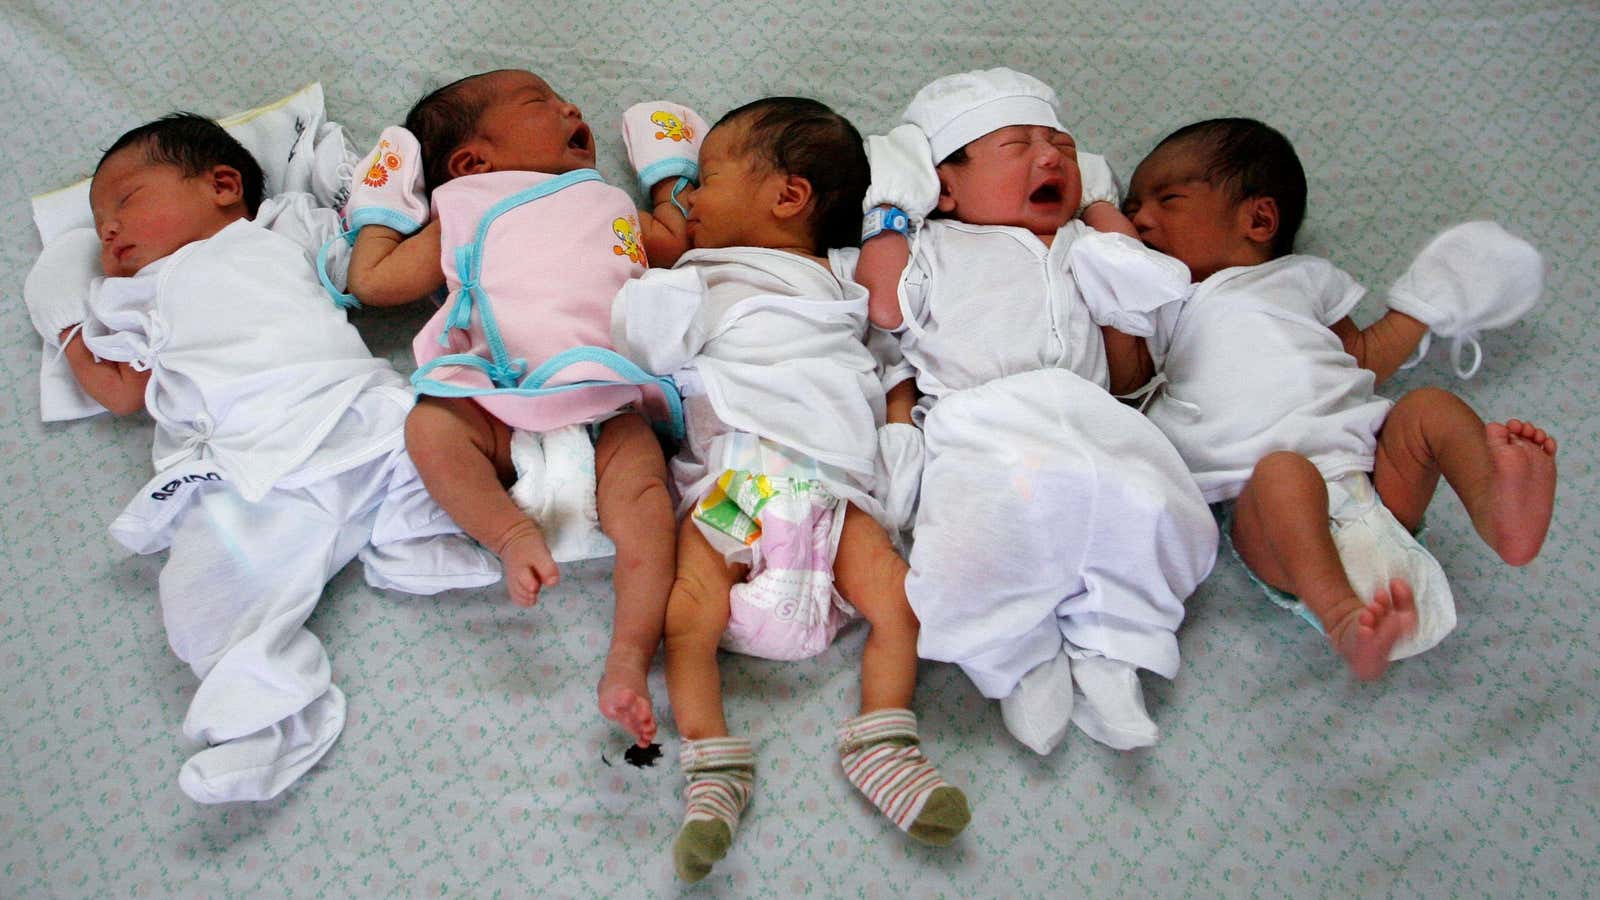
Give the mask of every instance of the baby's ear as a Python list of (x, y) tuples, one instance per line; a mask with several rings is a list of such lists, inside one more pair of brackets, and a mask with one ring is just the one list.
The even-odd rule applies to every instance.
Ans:
[(1249, 197), (1244, 201), (1246, 235), (1254, 243), (1269, 245), (1273, 243), (1280, 225), (1280, 214), (1275, 198), (1268, 196)]
[(785, 219), (808, 214), (814, 194), (810, 181), (802, 176), (790, 174), (784, 177), (779, 187), (778, 195), (772, 211), (777, 218)]
[(948, 214), (954, 211), (956, 204), (952, 192), (952, 186), (946, 165), (940, 165), (936, 167), (939, 183), (939, 195), (936, 207), (937, 211)]
[(472, 174), (480, 174), (492, 171), (491, 163), (478, 152), (477, 144), (469, 141), (451, 152), (448, 158), (446, 168), (450, 177), (454, 178)]
[(244, 197), (241, 173), (236, 168), (225, 165), (215, 165), (206, 176), (213, 191), (216, 205), (225, 208), (243, 202)]

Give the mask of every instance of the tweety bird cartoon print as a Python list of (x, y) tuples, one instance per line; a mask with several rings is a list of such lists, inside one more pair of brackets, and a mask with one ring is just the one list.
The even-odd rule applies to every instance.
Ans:
[(676, 115), (664, 110), (658, 110), (650, 115), (650, 121), (662, 129), (654, 134), (655, 140), (670, 140), (675, 142), (690, 141), (694, 139), (694, 130), (689, 124)]
[(644, 251), (642, 246), (639, 242), (637, 222), (630, 217), (617, 217), (612, 224), (613, 231), (621, 244), (612, 246), (613, 254), (620, 256), (626, 256), (633, 262), (640, 265), (647, 265)]

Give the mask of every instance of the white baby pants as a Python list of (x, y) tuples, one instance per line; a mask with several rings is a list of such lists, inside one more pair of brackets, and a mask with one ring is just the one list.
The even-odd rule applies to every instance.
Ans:
[(940, 398), (925, 421), (926, 457), (906, 591), (921, 623), (919, 655), (959, 664), (986, 697), (1008, 696), (1024, 674), (1060, 653), (1065, 642), (1173, 678), (1180, 662), (1175, 632), (1184, 615), (1183, 601), (1211, 571), (1219, 536), (1208, 508), (1174, 448), (1148, 420), (1097, 386), (1063, 369), (1016, 374)]
[(210, 744), (183, 765), (178, 782), (188, 796), (202, 803), (271, 799), (324, 756), (344, 727), (345, 696), (330, 683), (329, 659), (320, 641), (304, 627), (330, 578), (359, 554), (373, 585), (421, 593), (491, 584), (501, 576), (495, 557), (466, 538), (427, 496), (408, 457), (398, 449), (353, 469), (300, 487), (275, 489), (259, 502), (250, 503), (202, 459), (185, 464), (153, 480), (112, 527), (113, 534), (137, 552), (152, 552), (170, 544), (171, 554), (158, 582), (163, 618), (172, 650), (202, 679), (182, 726), (185, 737)]

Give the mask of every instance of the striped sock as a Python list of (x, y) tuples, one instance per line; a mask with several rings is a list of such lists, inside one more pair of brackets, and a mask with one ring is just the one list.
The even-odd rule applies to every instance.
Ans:
[(753, 791), (755, 761), (751, 741), (741, 738), (723, 737), (685, 742), (680, 752), (680, 765), (689, 781), (685, 790), (686, 814), (673, 848), (674, 860), (678, 875), (689, 883), (699, 881), (709, 873), (714, 863), (726, 854), (733, 833)]
[(849, 780), (899, 827), (921, 842), (942, 846), (951, 843), (971, 819), (965, 794), (945, 781), (920, 750), (915, 715), (906, 709), (884, 709), (858, 716), (838, 727), (840, 761)]

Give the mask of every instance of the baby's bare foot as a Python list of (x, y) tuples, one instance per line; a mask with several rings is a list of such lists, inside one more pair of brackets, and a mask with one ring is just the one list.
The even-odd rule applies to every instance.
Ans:
[(1506, 563), (1516, 566), (1525, 565), (1537, 556), (1547, 532), (1552, 514), (1556, 482), (1556, 441), (1543, 430), (1529, 423), (1512, 418), (1505, 423), (1488, 423), (1485, 427), (1494, 472), (1487, 540)]
[(598, 688), (599, 709), (605, 717), (615, 722), (634, 736), (639, 747), (648, 746), (655, 740), (657, 728), (646, 680), (646, 672), (636, 666), (608, 660)]
[(513, 602), (525, 607), (536, 605), (542, 588), (559, 583), (559, 570), (537, 525), (531, 520), (525, 520), (506, 532), (496, 552), (503, 564), (508, 592)]
[(1381, 588), (1371, 602), (1359, 607), (1354, 607), (1328, 630), (1329, 641), (1344, 659), (1354, 675), (1360, 680), (1369, 681), (1379, 678), (1387, 668), (1390, 653), (1395, 643), (1416, 628), (1418, 619), (1412, 590), (1406, 582), (1394, 578), (1386, 591)]

